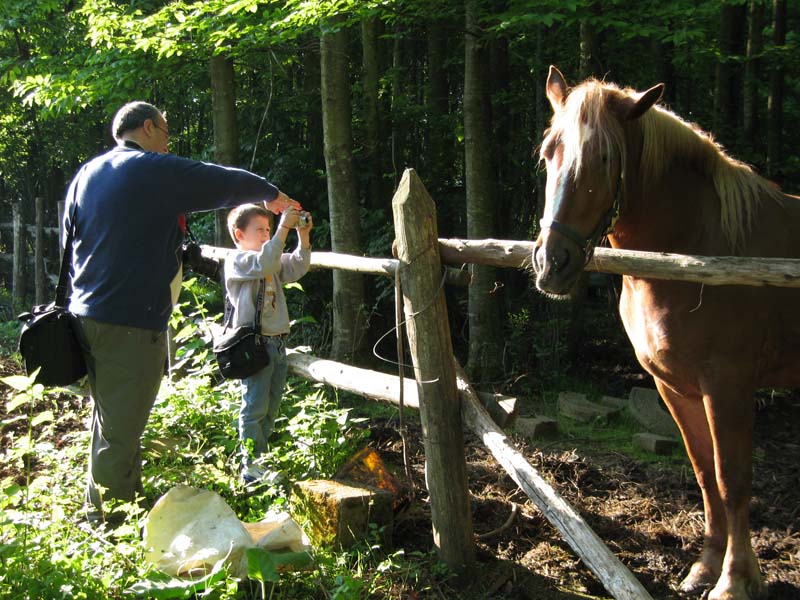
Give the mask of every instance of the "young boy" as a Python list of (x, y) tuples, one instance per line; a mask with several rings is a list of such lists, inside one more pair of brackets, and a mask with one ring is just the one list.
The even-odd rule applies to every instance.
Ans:
[[(231, 328), (254, 324), (258, 289), (262, 278), (266, 280), (261, 322), (261, 333), (266, 336), (270, 358), (270, 364), (252, 376), (242, 380), (242, 399), (239, 416), (239, 438), (242, 445), (242, 479), (247, 484), (275, 478), (276, 474), (267, 474), (257, 460), (267, 449), (267, 441), (277, 417), (287, 373), (285, 337), (290, 327), (288, 312), (282, 284), (300, 279), (308, 270), (310, 262), (310, 232), (313, 225), (310, 214), (306, 213), (307, 224), (301, 224), (301, 213), (293, 207), (287, 208), (283, 213), (275, 233), (271, 237), (269, 213), (263, 206), (248, 204), (233, 208), (227, 219), (228, 230), (238, 250), (226, 257), (224, 271), (226, 292), (233, 309)], [(282, 253), (286, 239), (292, 227), (296, 229), (299, 239), (298, 247), (291, 253)]]

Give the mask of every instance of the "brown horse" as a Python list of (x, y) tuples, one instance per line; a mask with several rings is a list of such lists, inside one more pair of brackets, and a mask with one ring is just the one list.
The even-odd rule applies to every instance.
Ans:
[[(592, 79), (570, 90), (559, 70), (551, 67), (545, 90), (555, 113), (540, 150), (547, 167), (546, 201), (541, 233), (536, 241), (533, 260), (539, 290), (560, 297), (570, 291), (590, 257), (595, 244), (605, 233), (614, 248), (706, 255), (800, 257), (800, 198), (785, 195), (742, 163), (727, 156), (711, 137), (655, 103), (661, 98), (663, 84), (641, 93)], [(711, 585), (710, 600), (756, 599), (767, 594), (750, 541), (749, 518), (752, 472), (752, 440), (757, 387), (800, 387), (800, 290), (738, 286), (714, 286), (624, 276), (620, 306), (621, 317), (642, 367), (654, 376), (657, 387), (681, 431), (703, 498), (705, 513), (704, 543), (700, 555), (679, 587), (684, 592), (699, 592)]]

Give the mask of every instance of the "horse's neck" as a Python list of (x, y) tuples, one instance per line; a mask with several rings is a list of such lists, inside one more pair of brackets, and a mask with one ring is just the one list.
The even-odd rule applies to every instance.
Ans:
[(634, 182), (627, 191), (624, 207), (610, 237), (611, 245), (616, 248), (661, 252), (672, 252), (698, 254), (723, 253), (725, 242), (720, 225), (719, 204), (712, 180), (678, 164), (664, 173), (658, 182), (644, 182), (632, 176), (627, 180)]

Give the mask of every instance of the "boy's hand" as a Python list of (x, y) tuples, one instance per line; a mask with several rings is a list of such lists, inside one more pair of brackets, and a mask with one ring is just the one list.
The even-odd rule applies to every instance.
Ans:
[(282, 227), (288, 229), (296, 228), (299, 225), (301, 212), (292, 206), (288, 206), (284, 211), (280, 221), (279, 227)]
[(313, 219), (311, 214), (307, 211), (302, 211), (301, 214), (305, 216), (306, 222), (305, 226), (302, 222), (298, 222), (298, 232), (310, 232), (313, 226)]
[(297, 201), (290, 198), (284, 193), (279, 191), (278, 195), (274, 200), (264, 203), (266, 208), (275, 214), (280, 214), (286, 211), (290, 207), (300, 211), (302, 208), (301, 204)]

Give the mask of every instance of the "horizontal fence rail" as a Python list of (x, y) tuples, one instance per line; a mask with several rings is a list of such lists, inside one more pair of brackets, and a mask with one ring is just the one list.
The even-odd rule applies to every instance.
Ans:
[[(599, 247), (595, 249), (594, 255), (585, 270), (645, 278), (694, 282), (709, 285), (744, 285), (800, 288), (800, 259), (757, 257), (717, 257), (611, 249)], [(449, 264), (473, 263), (503, 267), (531, 268), (534, 242), (489, 239), (483, 240), (451, 239), (439, 239), (441, 259)]]
[[(594, 255), (585, 269), (591, 271), (645, 278), (702, 283), (708, 285), (737, 285), (800, 288), (800, 259), (757, 257), (717, 257), (611, 249), (599, 247), (595, 249)], [(442, 261), (450, 265), (479, 264), (501, 267), (530, 269), (534, 242), (492, 239), (476, 240), (439, 238), (439, 247)], [(311, 256), (311, 268), (341, 269), (375, 275), (393, 276), (399, 262), (394, 258), (374, 258), (329, 252), (315, 252)], [(446, 283), (467, 285), (470, 277), (467, 271), (451, 268), (446, 273)], [(203, 246), (203, 255), (212, 258), (223, 259), (231, 249)]]

